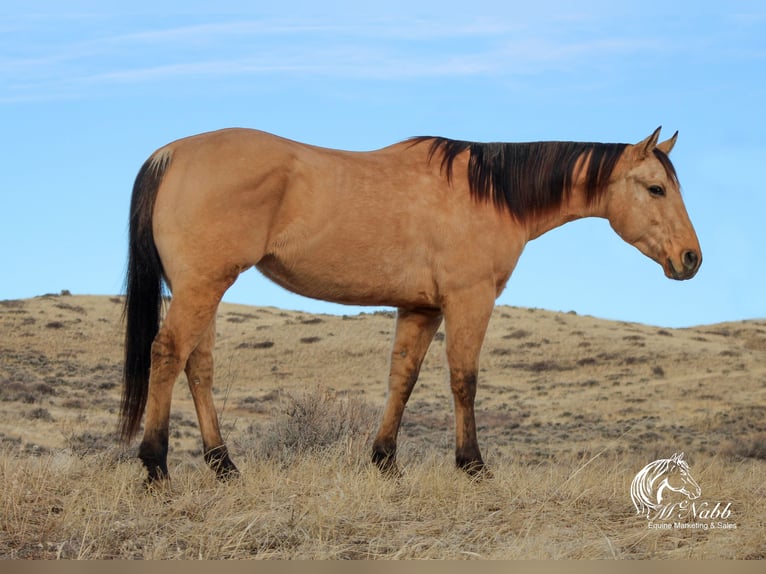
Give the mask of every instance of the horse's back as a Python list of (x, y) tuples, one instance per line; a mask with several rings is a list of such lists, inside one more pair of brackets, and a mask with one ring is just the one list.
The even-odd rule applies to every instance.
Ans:
[(429, 162), (428, 146), (404, 142), (370, 152), (351, 152), (307, 145), (257, 130), (229, 129), (194, 136), (169, 144), (173, 160), (155, 207), (155, 230), (160, 257), (179, 273), (208, 272), (211, 263), (238, 271), (253, 266), (284, 287), (305, 296), (346, 303), (384, 305), (414, 304), (428, 307), (437, 303), (440, 282), (456, 280), (447, 270), (460, 267), (468, 278), (496, 274), (498, 268), (512, 266), (518, 254), (501, 252), (495, 239), (506, 219), (490, 205), (475, 204), (460, 179), (447, 186), (438, 162)]
[(255, 265), (267, 255), (284, 257), (297, 256), (322, 235), (348, 239), (354, 230), (350, 220), (380, 219), (380, 198), (388, 195), (378, 193), (381, 172), (390, 171), (391, 159), (381, 159), (378, 153), (348, 152), (304, 144), (254, 129), (232, 128), (195, 135), (174, 141), (155, 153), (155, 157), (170, 157), (170, 164), (156, 198), (154, 213), (155, 239), (163, 262), (172, 276), (175, 263), (180, 268), (200, 268), (208, 261), (226, 261), (226, 265), (244, 268)]

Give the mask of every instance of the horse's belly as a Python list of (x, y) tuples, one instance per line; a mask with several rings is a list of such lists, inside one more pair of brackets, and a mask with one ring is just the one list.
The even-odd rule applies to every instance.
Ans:
[(410, 267), (384, 266), (380, 261), (368, 261), (331, 259), (323, 261), (300, 261), (287, 263), (272, 255), (267, 255), (256, 266), (265, 276), (286, 289), (307, 297), (344, 304), (394, 306), (437, 306), (437, 292), (426, 272), (420, 272)]

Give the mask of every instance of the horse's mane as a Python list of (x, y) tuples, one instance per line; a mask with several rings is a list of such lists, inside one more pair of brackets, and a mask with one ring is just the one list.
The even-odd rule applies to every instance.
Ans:
[[(430, 141), (429, 162), (437, 155), (441, 155), (441, 167), (450, 182), (453, 174), (453, 164), (457, 156), (466, 151), (470, 152), (468, 171), (468, 181), (471, 194), (478, 200), (492, 202), (498, 209), (506, 209), (519, 220), (560, 205), (566, 193), (570, 191), (576, 176), (575, 169), (580, 158), (586, 159), (586, 193), (588, 203), (595, 202), (604, 192), (617, 163), (628, 144), (568, 142), (557, 141), (520, 143), (481, 143), (455, 140), (439, 137), (423, 136), (409, 140), (415, 144)], [(655, 148), (655, 153), (668, 171), (674, 174), (673, 168), (665, 154)]]

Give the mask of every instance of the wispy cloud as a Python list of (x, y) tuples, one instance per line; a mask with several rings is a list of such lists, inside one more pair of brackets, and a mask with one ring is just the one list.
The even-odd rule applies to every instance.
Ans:
[[(501, 21), (482, 18), (464, 20), (369, 18), (354, 22), (259, 20), (234, 20), (150, 28), (135, 23), (128, 25), (91, 19), (70, 20), (64, 28), (43, 38), (43, 32), (50, 32), (50, 26), (26, 22), (25, 41), (0, 56), (0, 101), (82, 97), (119, 86), (216, 79), (220, 81), (267, 74), (290, 76), (385, 80), (421, 79), (446, 77), (530, 75), (579, 66), (600, 58), (659, 48), (649, 39), (616, 38), (605, 33), (586, 41), (572, 39), (571, 28), (587, 24), (587, 17), (563, 17), (544, 33), (525, 20)], [(105, 33), (109, 28), (120, 28), (112, 34)]]

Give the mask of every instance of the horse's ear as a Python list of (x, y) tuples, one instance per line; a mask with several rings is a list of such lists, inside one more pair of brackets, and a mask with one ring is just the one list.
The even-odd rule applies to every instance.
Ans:
[(678, 136), (678, 131), (676, 131), (673, 136), (664, 142), (658, 143), (656, 147), (662, 151), (667, 155), (669, 155), (675, 144)]
[(682, 453), (674, 453), (674, 454), (671, 459), (674, 462), (678, 463), (682, 461), (684, 456), (684, 452), (680, 452)]
[(634, 146), (633, 146), (636, 158), (641, 159), (647, 158), (657, 145), (658, 140), (661, 129), (661, 125), (649, 136)]

